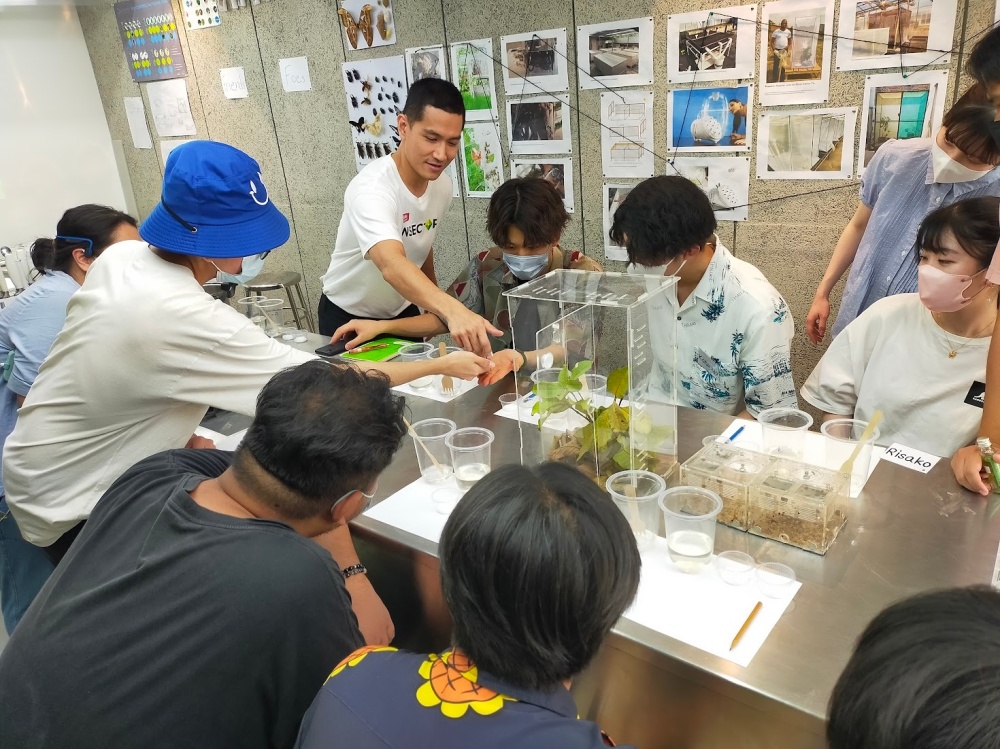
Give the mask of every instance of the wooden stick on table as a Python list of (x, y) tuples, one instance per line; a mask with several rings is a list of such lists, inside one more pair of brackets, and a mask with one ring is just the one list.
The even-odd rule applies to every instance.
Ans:
[(421, 438), (416, 433), (409, 421), (404, 416), (403, 420), (410, 434), (414, 440), (424, 451), (430, 459), (441, 476), (445, 476), (445, 471), (433, 454), (426, 446)]

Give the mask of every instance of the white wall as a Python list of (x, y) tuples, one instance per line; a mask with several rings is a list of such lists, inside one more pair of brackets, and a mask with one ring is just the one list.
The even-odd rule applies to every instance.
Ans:
[(126, 211), (126, 202), (105, 114), (76, 11), (69, 3), (62, 7), (0, 7), (0, 245), (15, 246), (42, 236), (53, 236), (57, 220), (67, 208), (84, 203), (101, 203)]

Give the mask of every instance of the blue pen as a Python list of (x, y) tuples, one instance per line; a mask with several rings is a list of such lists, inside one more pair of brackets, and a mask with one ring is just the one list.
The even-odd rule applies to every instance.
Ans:
[(731, 443), (735, 441), (735, 440), (743, 431), (745, 427), (744, 425), (741, 425), (731, 436), (727, 438), (727, 442)]

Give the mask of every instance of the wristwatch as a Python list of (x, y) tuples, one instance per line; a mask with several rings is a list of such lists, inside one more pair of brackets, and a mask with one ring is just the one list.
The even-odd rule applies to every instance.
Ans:
[(518, 366), (515, 371), (518, 371), (525, 366), (527, 362), (527, 358), (525, 353), (515, 348), (511, 348), (513, 352), (521, 356), (522, 361)]
[(364, 564), (359, 563), (346, 567), (342, 571), (345, 580), (355, 575), (367, 573), (367, 569)]

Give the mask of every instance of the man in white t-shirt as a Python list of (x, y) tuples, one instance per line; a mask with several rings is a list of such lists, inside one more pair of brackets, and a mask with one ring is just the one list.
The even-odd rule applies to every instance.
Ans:
[(781, 82), (785, 80), (788, 49), (793, 33), (788, 27), (787, 19), (782, 19), (779, 27), (771, 33), (770, 40), (772, 63), (768, 73), (767, 82)]
[[(44, 548), (58, 564), (104, 491), (135, 463), (161, 451), (185, 446), (210, 405), (253, 416), (259, 391), (278, 371), (316, 358), (270, 338), (246, 316), (206, 294), (201, 285), (221, 272), (240, 274), (245, 261), (283, 245), (289, 238), (289, 223), (270, 200), (256, 161), (234, 147), (211, 141), (193, 141), (174, 150), (166, 162), (161, 201), (139, 228), (143, 241), (120, 242), (92, 262), (86, 281), (70, 301), (64, 325), (27, 396), (2, 454), (6, 498), (24, 538)], [(358, 563), (346, 525), (328, 538), (326, 546), (343, 567)], [(449, 366), (455, 376), (470, 378), (488, 369), (490, 362), (463, 351)], [(414, 370), (390, 363), (377, 366), (396, 383), (431, 373), (426, 367)], [(379, 601), (377, 616), (386, 632), (392, 625)], [(356, 597), (378, 600), (368, 584)], [(358, 611), (364, 633), (365, 612)]]
[[(634, 187), (615, 213), (610, 235), (616, 245), (627, 247), (630, 273), (677, 276), (677, 301), (650, 303), (650, 332), (658, 381), (650, 384), (668, 393), (676, 387), (676, 404), (751, 418), (766, 408), (798, 405), (792, 374), (790, 347), (794, 332), (792, 317), (784, 299), (755, 266), (733, 256), (716, 238), (716, 219), (709, 199), (694, 183), (680, 176), (661, 176), (645, 180)], [(653, 321), (675, 318), (676, 340), (671, 336), (675, 326), (653, 325)], [(676, 367), (669, 354), (676, 346)]]
[(461, 94), (451, 83), (432, 77), (415, 82), (408, 91), (406, 104), (397, 121), (401, 142), (397, 151), (368, 165), (351, 181), (345, 193), (344, 207), (329, 268), (322, 280), (323, 292), (318, 311), (320, 332), (328, 336), (353, 319), (393, 319), (418, 315), (421, 308), (440, 317), (459, 346), (487, 357), (491, 355), (489, 336), (502, 333), (438, 287), (433, 264), (433, 244), (438, 226), (450, 204), (452, 193), (451, 179), (443, 171), (454, 160), (461, 141), (465, 112)]

